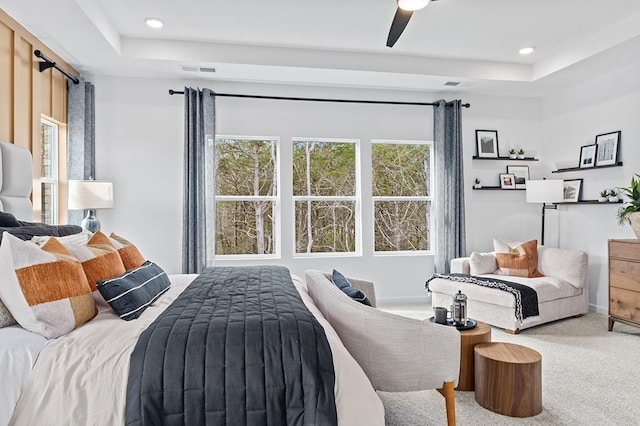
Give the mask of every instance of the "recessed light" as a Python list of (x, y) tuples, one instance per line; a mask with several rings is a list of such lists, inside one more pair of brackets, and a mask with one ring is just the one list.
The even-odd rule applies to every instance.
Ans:
[(145, 21), (146, 25), (152, 28), (156, 29), (161, 28), (164, 26), (164, 22), (162, 20), (155, 18), (146, 18)]
[(535, 47), (531, 46), (527, 47), (525, 47), (519, 50), (519, 54), (523, 55), (527, 55), (532, 53), (535, 49)]

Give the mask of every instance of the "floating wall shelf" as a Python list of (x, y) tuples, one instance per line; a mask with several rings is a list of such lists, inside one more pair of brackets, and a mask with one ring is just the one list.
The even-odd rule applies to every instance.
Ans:
[(565, 205), (586, 204), (587, 204), (610, 205), (623, 203), (623, 200), (619, 200), (615, 202), (611, 202), (605, 201), (606, 202), (601, 202), (597, 200), (581, 200), (577, 202), (562, 202), (556, 203), (554, 204)]
[(524, 188), (508, 189), (503, 189), (499, 186), (482, 186), (482, 188), (473, 188), (473, 190), (502, 190), (507, 192), (512, 191), (522, 191), (526, 190)]
[(507, 156), (502, 156), (489, 158), (485, 157), (479, 157), (475, 155), (471, 158), (474, 160), (497, 160), (518, 161), (540, 161), (536, 158), (532, 157), (526, 157), (522, 159), (515, 158), (511, 158)]
[(608, 168), (615, 167), (619, 167), (623, 166), (623, 162), (619, 162), (613, 165), (599, 166), (590, 167), (586, 168), (575, 167), (569, 168), (562, 168), (552, 171), (552, 173), (561, 173), (568, 172), (581, 171), (585, 171), (595, 169)]

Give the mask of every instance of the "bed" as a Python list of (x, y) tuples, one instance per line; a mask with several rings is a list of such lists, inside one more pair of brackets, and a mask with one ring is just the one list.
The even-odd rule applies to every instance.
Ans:
[[(135, 246), (114, 234), (82, 234), (79, 228), (41, 226), (35, 233), (43, 232), (54, 238), (33, 238), (21, 228), (38, 225), (11, 218), (11, 212), (27, 220), (29, 194), (23, 191), (16, 197), (0, 189), (3, 218), (9, 221), (0, 243), (0, 426), (45, 424), (58, 425), (246, 424), (292, 424), (385, 425), (384, 408), (370, 380), (313, 299), (306, 282), (282, 267), (209, 268), (200, 275), (167, 275), (158, 266), (142, 258)], [(449, 424), (455, 424), (452, 391), (458, 368), (459, 339), (455, 330), (441, 329), (450, 345), (436, 345), (435, 350), (447, 353), (446, 357), (439, 356), (436, 365), (446, 365), (449, 388), (447, 407)], [(427, 376), (421, 374), (430, 351), (403, 350), (396, 359), (409, 358), (420, 366), (406, 369), (401, 376), (411, 389), (395, 389), (371, 371), (381, 390), (423, 390)], [(144, 310), (132, 309), (121, 296), (166, 279), (166, 283), (145, 296)], [(24, 151), (0, 142), (1, 165), (13, 164), (12, 154), (26, 164)], [(425, 339), (433, 324), (396, 319)], [(146, 273), (156, 274), (139, 287), (117, 287), (134, 276), (145, 278)], [(209, 335), (221, 335), (215, 324), (224, 322), (224, 339), (209, 340)], [(59, 296), (63, 284), (71, 287), (75, 293)], [(185, 365), (173, 364), (174, 356), (184, 354)], [(220, 353), (219, 358), (200, 357), (201, 353)], [(220, 317), (220, 305), (228, 312), (228, 321)], [(12, 175), (12, 179), (31, 179), (30, 174)], [(112, 270), (98, 281), (96, 271), (105, 274), (107, 264)], [(92, 269), (99, 257), (110, 260)], [(355, 303), (338, 290), (345, 304)], [(114, 297), (108, 295), (115, 285), (120, 291)], [(76, 275), (64, 275), (58, 270), (80, 272)], [(193, 329), (182, 328), (185, 322), (195, 324)], [(6, 185), (7, 168), (0, 167)], [(42, 301), (31, 303), (26, 294)], [(190, 360), (199, 357), (204, 361), (199, 364)], [(214, 332), (202, 334), (209, 326)], [(237, 322), (237, 313), (246, 321)], [(419, 339), (422, 350), (427, 342)], [(55, 304), (60, 310), (47, 310)], [(262, 279), (274, 275), (277, 279)]]

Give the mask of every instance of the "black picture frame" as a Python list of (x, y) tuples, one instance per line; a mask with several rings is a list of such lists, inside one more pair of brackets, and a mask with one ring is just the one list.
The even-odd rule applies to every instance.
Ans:
[(576, 202), (580, 201), (582, 196), (582, 183), (583, 179), (568, 179), (563, 181), (563, 202), (567, 203)]
[(579, 162), (578, 167), (581, 168), (590, 168), (595, 166), (597, 155), (597, 144), (591, 144), (589, 145), (585, 145), (581, 147)]
[(498, 134), (497, 130), (475, 130), (476, 138), (476, 149), (478, 158), (498, 158), (499, 156)]
[(595, 141), (597, 148), (595, 164), (596, 167), (601, 166), (616, 165), (618, 161), (618, 152), (621, 136), (621, 130), (598, 135), (597, 134)]
[(526, 189), (526, 183), (530, 178), (529, 170), (529, 166), (525, 165), (507, 165), (506, 170), (507, 174), (513, 174), (515, 178), (515, 189)]
[(507, 173), (500, 173), (499, 176), (500, 184), (500, 188), (504, 190), (505, 189), (512, 190), (516, 189), (515, 182), (515, 177), (513, 174)]

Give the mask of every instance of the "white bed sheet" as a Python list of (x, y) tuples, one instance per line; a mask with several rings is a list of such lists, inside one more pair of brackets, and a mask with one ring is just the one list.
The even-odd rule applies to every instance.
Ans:
[(45, 338), (16, 325), (0, 329), (0, 426), (8, 425), (11, 417), (24, 385), (28, 379), (39, 353), (48, 342)]
[[(18, 426), (29, 426), (39, 424), (64, 425), (124, 425), (124, 413), (129, 365), (129, 359), (138, 337), (146, 328), (185, 288), (194, 279), (195, 275), (170, 275), (172, 286), (158, 301), (134, 321), (123, 321), (111, 312), (102, 312), (90, 322), (68, 334), (52, 341), (42, 350), (27, 384), (24, 388), (10, 424)], [(333, 353), (336, 375), (335, 394), (340, 425), (384, 425), (384, 410), (381, 402), (363, 371), (348, 353), (327, 321), (318, 318), (325, 330)], [(305, 302), (316, 317), (321, 315), (306, 292), (306, 285), (295, 276), (294, 281)]]

